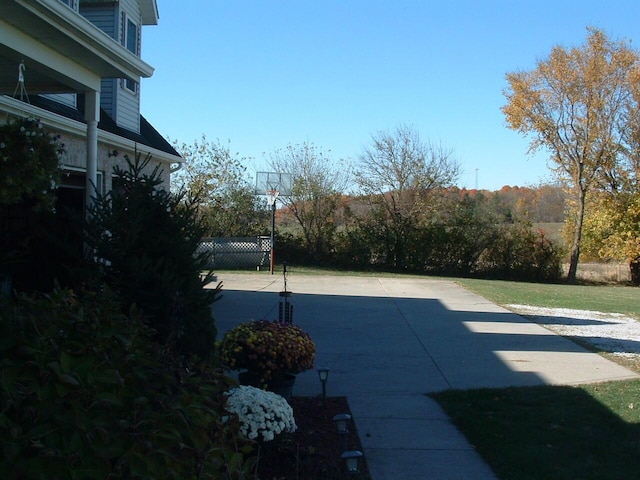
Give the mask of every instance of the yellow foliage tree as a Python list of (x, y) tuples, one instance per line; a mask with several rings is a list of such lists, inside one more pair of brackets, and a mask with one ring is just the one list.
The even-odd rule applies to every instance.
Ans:
[(615, 171), (626, 151), (623, 147), (629, 135), (629, 100), (632, 96), (629, 76), (639, 63), (638, 53), (630, 48), (626, 42), (612, 42), (601, 30), (589, 28), (585, 45), (569, 49), (559, 46), (554, 47), (549, 57), (538, 62), (535, 70), (507, 73), (508, 88), (503, 91), (508, 103), (502, 108), (509, 127), (525, 135), (532, 135), (530, 153), (542, 148), (549, 150), (552, 167), (559, 177), (570, 189), (575, 199), (575, 208), (572, 221), (574, 226), (571, 243), (568, 281), (575, 281), (579, 258), (585, 212), (589, 193), (599, 188), (603, 173)]
[(628, 262), (630, 269), (632, 283), (640, 286), (640, 191), (632, 192), (618, 193), (614, 195), (603, 192), (596, 196), (595, 201), (590, 201), (588, 212), (585, 217), (584, 228), (585, 252), (605, 260), (613, 259)]
[(602, 258), (615, 258), (629, 263), (632, 284), (640, 285), (640, 64), (629, 71), (628, 80), (630, 95), (625, 97), (626, 127), (623, 131), (619, 160), (613, 170), (602, 170), (600, 177), (600, 193), (594, 200), (587, 219), (590, 237), (599, 239), (597, 254)]

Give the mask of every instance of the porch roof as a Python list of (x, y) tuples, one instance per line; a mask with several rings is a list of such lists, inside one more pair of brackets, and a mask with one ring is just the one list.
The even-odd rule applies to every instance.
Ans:
[(102, 78), (127, 78), (135, 80), (153, 75), (153, 68), (75, 11), (57, 0), (3, 0), (0, 4), (0, 94), (12, 94), (17, 84), (17, 65), (23, 60), (27, 66), (29, 91), (48, 93), (98, 90), (95, 85)]

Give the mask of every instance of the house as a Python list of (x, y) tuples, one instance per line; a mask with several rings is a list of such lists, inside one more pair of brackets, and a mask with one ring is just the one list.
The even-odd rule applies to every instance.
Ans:
[(59, 192), (62, 200), (84, 209), (96, 192), (110, 192), (114, 181), (112, 174), (114, 165), (126, 166), (125, 154), (132, 160), (137, 152), (152, 157), (150, 168), (161, 165), (164, 184), (168, 188), (171, 170), (179, 166), (183, 159), (140, 113), (141, 79), (151, 77), (154, 69), (140, 58), (142, 26), (156, 25), (159, 19), (156, 0), (0, 0), (0, 124), (17, 117), (37, 117), (50, 131), (60, 134), (66, 150), (61, 161), (64, 173)]

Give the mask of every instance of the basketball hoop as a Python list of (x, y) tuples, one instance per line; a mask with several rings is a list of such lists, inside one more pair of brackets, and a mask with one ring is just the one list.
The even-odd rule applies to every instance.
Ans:
[(267, 197), (269, 201), (269, 205), (275, 205), (276, 200), (280, 194), (279, 190), (273, 189), (267, 189), (265, 192)]
[(292, 175), (289, 173), (275, 172), (256, 172), (256, 186), (254, 191), (255, 195), (266, 196), (271, 209), (271, 239), (270, 268), (271, 274), (274, 274), (275, 258), (275, 223), (276, 201), (279, 196), (286, 198), (292, 196)]

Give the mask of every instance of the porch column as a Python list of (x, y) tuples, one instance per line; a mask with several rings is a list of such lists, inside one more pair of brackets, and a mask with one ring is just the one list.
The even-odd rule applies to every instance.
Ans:
[(86, 145), (86, 173), (85, 202), (87, 210), (93, 203), (93, 199), (97, 193), (97, 165), (98, 143), (97, 127), (98, 127), (100, 104), (100, 92), (96, 91), (90, 91), (85, 93), (85, 120), (87, 124)]

